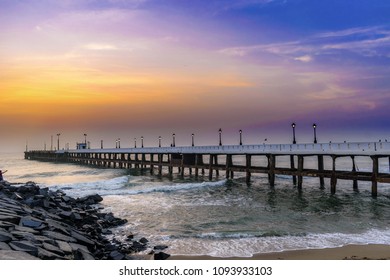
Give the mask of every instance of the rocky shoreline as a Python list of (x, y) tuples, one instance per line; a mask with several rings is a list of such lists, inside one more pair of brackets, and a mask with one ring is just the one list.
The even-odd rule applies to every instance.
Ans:
[[(115, 217), (112, 213), (105, 213), (99, 203), (104, 199), (98, 194), (76, 199), (59, 190), (53, 191), (47, 188), (41, 188), (33, 182), (29, 182), (22, 184), (11, 184), (5, 181), (0, 181), (0, 260), (30, 260), (34, 259), (83, 260), (99, 260), (166, 259), (170, 256), (162, 251), (167, 247), (162, 245), (152, 247), (145, 237), (135, 240), (133, 234), (129, 234), (124, 242), (107, 238), (111, 233), (110, 228), (125, 224), (126, 220)], [(141, 255), (137, 253), (140, 252), (145, 252)]]

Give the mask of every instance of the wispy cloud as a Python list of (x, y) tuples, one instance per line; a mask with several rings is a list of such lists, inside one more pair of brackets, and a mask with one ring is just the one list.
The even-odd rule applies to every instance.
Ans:
[(364, 27), (362, 28), (355, 28), (315, 34), (302, 40), (290, 41), (278, 43), (266, 44), (261, 44), (246, 46), (232, 47), (219, 50), (220, 53), (231, 56), (247, 56), (256, 55), (260, 53), (276, 55), (281, 57), (303, 62), (308, 62), (313, 61), (314, 57), (331, 53), (335, 54), (339, 51), (346, 51), (367, 57), (372, 56), (381, 56), (388, 57), (390, 52), (390, 31), (382, 27)]
[(110, 50), (117, 50), (118, 48), (114, 45), (110, 44), (98, 43), (91, 43), (83, 46), (84, 49), (91, 50), (97, 50), (95, 51), (103, 50), (101, 51)]

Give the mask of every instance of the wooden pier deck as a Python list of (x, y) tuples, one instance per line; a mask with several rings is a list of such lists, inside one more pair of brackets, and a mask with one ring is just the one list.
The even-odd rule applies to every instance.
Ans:
[[(374, 198), (378, 193), (378, 183), (390, 183), (390, 142), (366, 142), (362, 143), (338, 143), (304, 144), (253, 145), (180, 147), (134, 148), (99, 149), (64, 150), (56, 151), (25, 151), (25, 159), (83, 164), (99, 167), (112, 168), (118, 168), (150, 170), (151, 175), (156, 172), (161, 175), (164, 167), (171, 176), (175, 167), (179, 174), (184, 176), (186, 168), (189, 174), (199, 175), (199, 171), (203, 175), (207, 174), (211, 181), (214, 174), (219, 177), (223, 171), (226, 178), (233, 178), (235, 172), (244, 172), (248, 183), (252, 174), (267, 174), (270, 186), (275, 186), (275, 175), (287, 175), (292, 177), (294, 185), (301, 191), (303, 183), (303, 177), (319, 177), (320, 188), (324, 188), (324, 178), (330, 179), (331, 194), (336, 192), (337, 180), (353, 180), (353, 188), (358, 189), (358, 181), (371, 181), (371, 193)], [(354, 160), (358, 157), (365, 157), (372, 161), (372, 171), (359, 171)], [(339, 158), (348, 158), (352, 161), (350, 170), (339, 170), (336, 163)], [(379, 160), (385, 159), (389, 164), (388, 172), (379, 172)], [(305, 166), (305, 159), (314, 157), (317, 163), (315, 168)], [(281, 157), (289, 157), (289, 167), (278, 165)], [(325, 168), (324, 158), (331, 163), (331, 168)], [(266, 163), (263, 165), (258, 165), (259, 160)], [(237, 162), (236, 157), (241, 158), (241, 163)]]

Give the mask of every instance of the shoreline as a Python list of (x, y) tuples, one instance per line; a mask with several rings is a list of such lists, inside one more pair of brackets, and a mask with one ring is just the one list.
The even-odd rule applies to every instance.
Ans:
[(231, 257), (225, 258), (208, 256), (204, 255), (196, 256), (173, 255), (167, 260), (390, 260), (390, 245), (380, 244), (369, 244), (365, 245), (346, 245), (341, 247), (331, 248), (312, 249), (294, 250), (266, 253), (260, 253), (256, 254), (251, 257)]

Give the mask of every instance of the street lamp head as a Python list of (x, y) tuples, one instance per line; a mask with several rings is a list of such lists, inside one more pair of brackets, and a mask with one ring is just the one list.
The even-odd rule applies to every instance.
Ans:
[(221, 127), (219, 130), (220, 134), (222, 131)]
[(296, 124), (294, 123), (291, 124), (292, 128), (295, 128)]
[(314, 123), (313, 124), (313, 128), (316, 128), (317, 125)]

